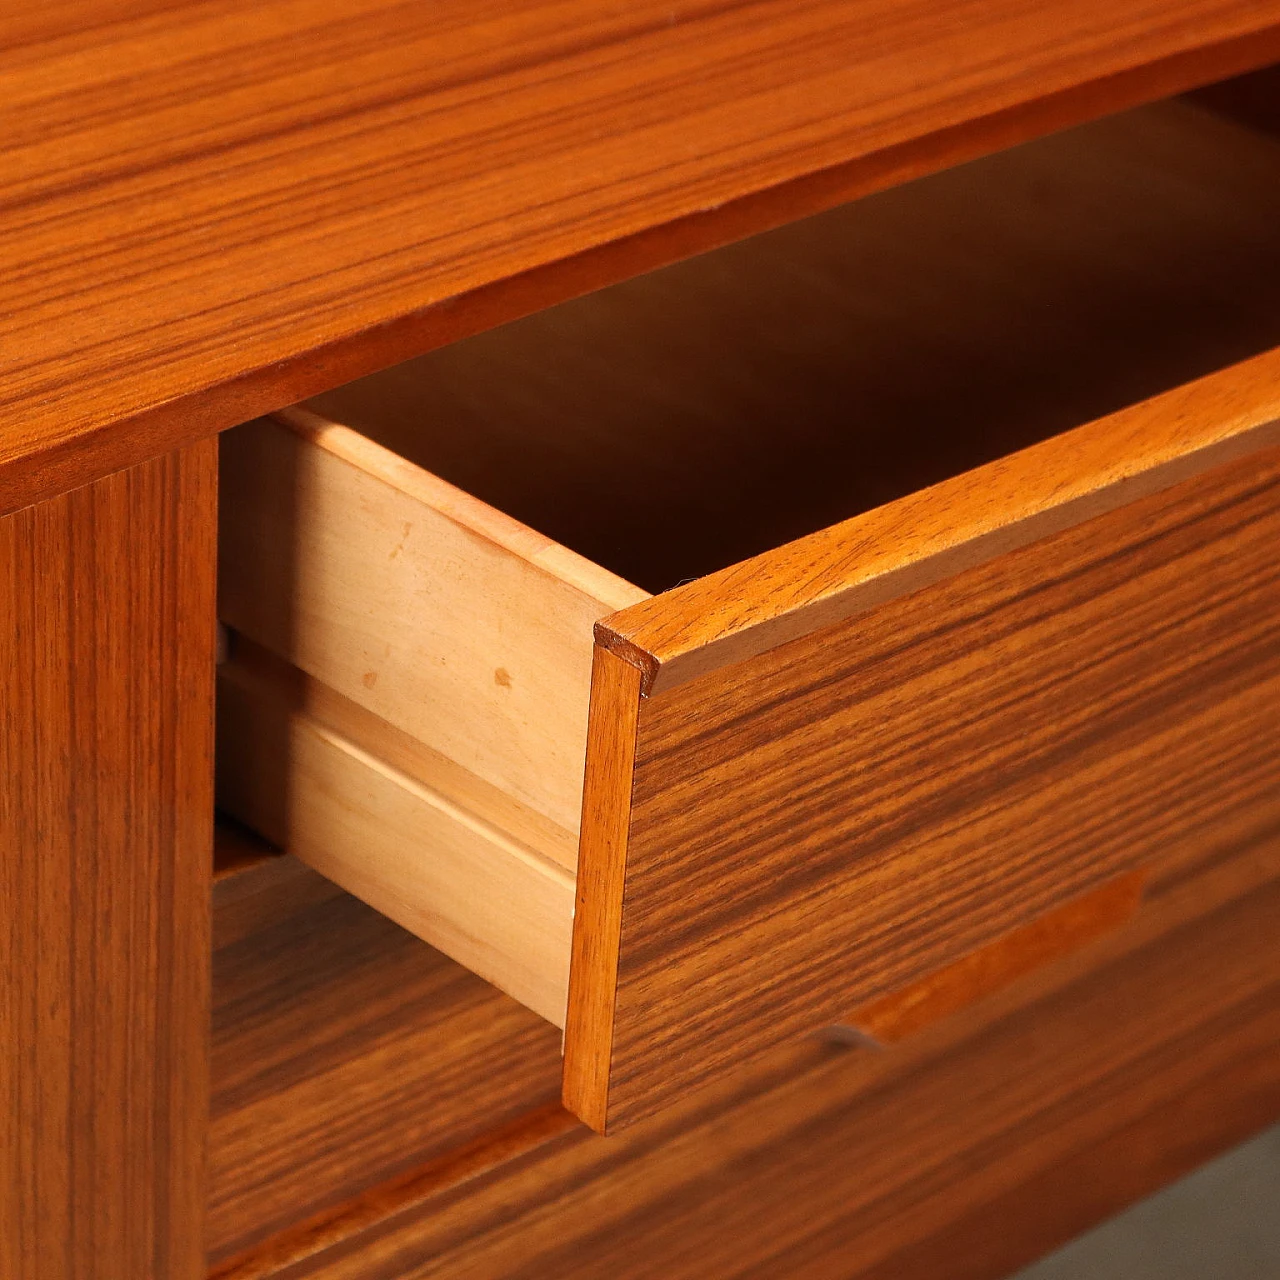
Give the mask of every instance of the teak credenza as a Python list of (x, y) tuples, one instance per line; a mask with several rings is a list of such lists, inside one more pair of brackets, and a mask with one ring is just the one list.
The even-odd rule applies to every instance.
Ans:
[(0, 1276), (8, 1280), (362, 1280), (749, 1277), (994, 1280), (1280, 1116), (1280, 78), (1280, 4), (849, 0), (678, 5), (83, 2), (1, 18), (0, 326)]

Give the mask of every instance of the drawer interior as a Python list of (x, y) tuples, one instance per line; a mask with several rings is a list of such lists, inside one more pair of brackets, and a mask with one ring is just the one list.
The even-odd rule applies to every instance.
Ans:
[(571, 302), (333, 391), (311, 402), (314, 411), (351, 427), (650, 592), (660, 591), (886, 502), (1280, 343), (1280, 141), (1195, 104), (1172, 100), (1099, 121), (871, 197)]
[(595, 621), (630, 602), (894, 499), (1280, 343), (1280, 142), (1192, 102), (1173, 101), (1117, 116), (903, 187), (580, 299), (352, 384), (283, 415), (293, 429), (258, 422), (224, 439), (221, 613), (234, 638), (219, 690), (219, 788), (233, 814), (543, 1016), (563, 1026)]

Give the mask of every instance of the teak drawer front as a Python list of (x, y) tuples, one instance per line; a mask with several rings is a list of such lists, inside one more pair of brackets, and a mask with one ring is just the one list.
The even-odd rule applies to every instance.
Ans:
[[(322, 633), (333, 617), (363, 617), (391, 643), (398, 633), (349, 573), (339, 600), (295, 583), (288, 629), (271, 623), (271, 600), (237, 601), (249, 574), (225, 564), (224, 613), (250, 637), (302, 667), (289, 712), (347, 763), (308, 774), (308, 751), (286, 746), (284, 788), (303, 809), (273, 832), (260, 786), (281, 743), (249, 662), (224, 677), (224, 702), (251, 708), (235, 756), (232, 807), (335, 878), (565, 1027), (566, 1105), (599, 1129), (638, 1118), (741, 1059), (802, 1032), (852, 1020), (868, 1002), (910, 985), (1126, 872), (1155, 865), (1194, 845), (1213, 824), (1280, 810), (1275, 773), (1280, 723), (1280, 353), (1270, 353), (706, 578), (632, 605), (597, 624), (577, 883), (537, 812), (484, 781), (486, 759), (459, 791), (441, 757), (404, 730), (424, 707), (370, 706), (372, 692)], [(257, 436), (310, 453), (347, 449), (345, 430), (301, 420), (302, 437), (265, 425)], [(232, 508), (255, 528), (253, 486), (233, 466)], [(581, 648), (542, 659), (573, 672), (591, 646), (582, 620)], [(484, 601), (487, 582), (464, 574), (453, 586)], [(338, 538), (329, 553), (360, 555), (356, 540)], [(486, 678), (474, 714), (493, 716)], [(563, 950), (573, 930), (566, 1014)], [(557, 582), (565, 562), (539, 551)], [(466, 631), (441, 643), (491, 643)], [(290, 514), (307, 537), (307, 502)], [(348, 448), (339, 481), (360, 469)]]
[(1274, 352), (623, 612), (600, 625), (565, 1056), (569, 1104), (598, 1128), (629, 1120), (761, 1046), (848, 1016), (878, 994), (906, 985), (1115, 873), (1173, 857), (1226, 817), (1280, 810), (1276, 773), (1280, 733), (1280, 360)]

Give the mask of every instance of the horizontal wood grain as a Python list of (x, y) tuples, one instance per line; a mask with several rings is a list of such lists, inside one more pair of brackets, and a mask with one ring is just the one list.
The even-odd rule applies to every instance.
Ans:
[(859, 615), (1170, 486), (1215, 465), (1280, 443), (1280, 352), (1278, 348), (953, 478), (632, 607), (597, 624), (597, 641), (628, 658), (645, 672), (645, 693), (655, 693), (728, 665), (759, 657), (772, 648), (826, 626), (849, 624)]
[(0, 30), (7, 124), (3, 174), (5, 284), (0, 444), (0, 510), (8, 510), (600, 284), (1055, 128), (1263, 65), (1280, 54), (1280, 7), (1218, 0), (1064, 0), (1030, 8), (1019, 0), (953, 0), (943, 16), (924, 0), (769, 0), (761, 5), (704, 0), (677, 10), (651, 2), (608, 11), (586, 1), (417, 6), (374, 0), (314, 8), (277, 0), (248, 9), (226, 0), (124, 9), (113, 0), (6, 15)]
[(368, 1228), (380, 1225), (389, 1217), (406, 1211), (524, 1154), (565, 1133), (580, 1127), (574, 1117), (553, 1101), (531, 1111), (398, 1176), (372, 1186), (341, 1203), (322, 1210), (276, 1234), (260, 1245), (252, 1246), (215, 1264), (208, 1280), (264, 1280), (284, 1267), (321, 1253)]
[[(443, 515), (452, 525), (485, 542), (493, 544), (585, 596), (623, 608), (649, 594), (538, 531), (419, 467), (410, 456), (411, 450), (390, 451), (377, 441), (297, 404), (273, 413), (272, 420), (285, 426), (298, 438), (412, 499), (438, 517)], [(289, 465), (258, 453), (261, 463), (291, 476)]]
[(1076, 950), (1128, 922), (1139, 907), (1147, 873), (1140, 869), (1125, 873), (1039, 917), (916, 982), (873, 1000), (852, 1011), (845, 1024), (852, 1030), (882, 1044), (893, 1043), (1010, 984), (1030, 972)]
[[(278, 924), (292, 914), (307, 910), (321, 902), (341, 896), (343, 891), (338, 885), (313, 872), (294, 858), (275, 851), (269, 855), (238, 863), (232, 873), (215, 877), (213, 888), (213, 945), (215, 951), (263, 929)], [(215, 821), (215, 848), (228, 838), (228, 820), (220, 814)], [(235, 838), (239, 824), (232, 824), (231, 837)]]
[(0, 1174), (0, 1274), (7, 1280), (196, 1280), (203, 1275), (204, 1145), (208, 1103), (209, 907), (211, 849), (216, 449), (207, 441), (0, 520)]
[[(983, 588), (963, 583), (1001, 583), (1000, 598), (1018, 609), (1015, 573), (1034, 601), (1063, 546), (1094, 560), (1107, 594), (1106, 557), (1142, 554), (1140, 534), (1151, 524), (1176, 540), (1164, 499), (1187, 481), (1280, 442), (1280, 351), (1271, 351), (653, 599), (641, 600), (599, 624), (582, 876), (578, 878), (572, 993), (564, 1012), (571, 876), (578, 864), (565, 840), (552, 841), (551, 860), (570, 878), (533, 857), (548, 854), (521, 811), (536, 810), (564, 835), (575, 828), (586, 743), (586, 628), (608, 600), (643, 593), (419, 467), (421, 436), (457, 437), (485, 459), (480, 465), (530, 476), (552, 419), (528, 419), (519, 412), (526, 400), (544, 413), (547, 385), (529, 376), (543, 363), (565, 379), (556, 353), (593, 341), (593, 326), (558, 328), (559, 320), (480, 344), (498, 362), (421, 360), (405, 377), (368, 380), (316, 405), (362, 426), (409, 458), (307, 409), (285, 414), (291, 430), (261, 422), (225, 437), (223, 615), (318, 680), (303, 717), (278, 721), (275, 734), (250, 716), (237, 736), (246, 744), (233, 812), (566, 1029), (566, 1105), (596, 1127), (606, 1126), (608, 1080), (622, 1057), (648, 1038), (654, 1054), (638, 1053), (640, 1076), (692, 1030), (657, 1025), (682, 999), (651, 998), (644, 984), (710, 986), (712, 958), (691, 959), (701, 937), (696, 898), (713, 874), (683, 858), (686, 822), (718, 851), (740, 845), (739, 882), (716, 885), (717, 907), (744, 897), (751, 923), (769, 916), (767, 888), (774, 881), (751, 867), (744, 823), (758, 823), (774, 851), (777, 879), (799, 882), (786, 835), (755, 800), (811, 797), (804, 839), (829, 841), (826, 888), (839, 880), (838, 851), (859, 832), (860, 800), (838, 790), (853, 767), (839, 758), (852, 729), (821, 706), (822, 689), (871, 678), (841, 665), (865, 640), (888, 653), (894, 618), (923, 635), (933, 604), (911, 605), (912, 593), (932, 590), (962, 613)], [(1072, 840), (1084, 782), (1072, 777), (1064, 810), (1052, 790), (1061, 783), (1021, 774), (1019, 803), (1051, 852), (1020, 846), (990, 813), (981, 815), (1023, 882), (1003, 884), (982, 869), (975, 836), (956, 837), (966, 848), (937, 910), (914, 911), (903, 886), (929, 882), (915, 862), (926, 836), (905, 831), (876, 845), (871, 865), (849, 873), (848, 902), (880, 902), (858, 919), (865, 968), (842, 993), (816, 951), (775, 981), (793, 1017), (834, 1022), (857, 1003), (914, 982), (1126, 868), (1154, 836), (1151, 793), (1177, 790), (1204, 762), (1195, 751), (1234, 750), (1228, 721), (1199, 708), (1199, 742), (1181, 738), (1171, 760), (1143, 763), (1124, 784), (1108, 779), (1116, 805), (1132, 804), (1132, 850), (1119, 839), (1094, 859), (1084, 836)], [(1163, 104), (998, 158), (984, 166), (996, 193), (973, 177), (992, 210), (1031, 204), (1045, 174), (1062, 184), (1071, 211), (1042, 219), (1026, 233), (1064, 260), (1054, 287), (1066, 286), (1077, 260), (1049, 230), (1064, 228), (1117, 274), (1162, 281), (1189, 243), (1203, 247), (1210, 269), (1224, 231), (1265, 246), (1280, 208), (1271, 141), (1184, 104)], [(730, 347), (733, 290), (706, 302), (708, 279), (789, 279), (778, 264), (822, 278), (832, 316), (845, 318), (859, 275), (816, 272), (828, 240), (858, 239), (857, 209), (807, 227), (801, 237), (741, 246), (718, 266), (709, 259), (677, 272), (669, 300), (689, 296), (688, 314), (674, 309), (695, 336), (710, 315), (720, 327), (711, 348)], [(1177, 646), (1192, 642), (1151, 636), (1164, 603), (1104, 598), (1088, 622), (1062, 621), (1058, 661), (1065, 672), (1090, 658), (1111, 607), (1128, 609), (1120, 626), (1129, 645), (1155, 644), (1151, 661), (1183, 700), (1193, 697), (1193, 676)], [(897, 816), (943, 810), (954, 786), (912, 738), (961, 732), (939, 712), (923, 724), (902, 716), (890, 686), (878, 693), (873, 712), (905, 727), (900, 776), (916, 804), (884, 798)], [(678, 754), (684, 775), (667, 791), (633, 769), (634, 719), (667, 726), (683, 718), (692, 738)], [(639, 911), (655, 938), (633, 951), (628, 940), (638, 865), (632, 856), (644, 823), (656, 827), (649, 853), (670, 876)], [(980, 343), (999, 347), (1005, 300), (1021, 290), (1045, 306), (1038, 276), (978, 258), (995, 283)], [(656, 1019), (620, 1050), (615, 1024), (619, 965), (637, 964), (636, 1003)], [(1183, 361), (1205, 359), (1217, 329), (1188, 305), (1189, 342), (1143, 375), (1175, 380)], [(801, 890), (768, 928), (829, 937), (831, 955), (846, 954), (842, 925), (801, 925), (817, 890)], [(495, 823), (476, 800), (446, 785), (443, 764), (473, 773), (512, 801)], [(820, 725), (817, 757), (793, 743), (786, 760), (760, 744), (789, 715)], [(750, 442), (761, 487), (752, 509), (769, 512), (768, 460), (787, 448), (778, 423)], [(586, 317), (627, 318), (640, 285), (592, 300)], [(669, 931), (699, 978), (664, 977), (659, 934)], [(723, 716), (730, 736), (751, 739), (734, 766), (706, 751)], [(1151, 254), (1134, 233), (1158, 186), (1160, 229), (1168, 233)], [(950, 713), (958, 726), (983, 715), (965, 703), (960, 663), (950, 661)], [(1238, 338), (1256, 342), (1265, 330), (1265, 304), (1245, 303)], [(898, 303), (896, 275), (868, 308), (867, 332)], [(699, 1078), (698, 1053), (683, 1050), (662, 1086)], [(591, 386), (600, 405), (652, 368), (623, 366), (622, 381)], [(1029, 615), (1016, 645), (1046, 644), (1055, 623)], [(733, 1061), (736, 1032), (717, 1024), (709, 1062)], [(982, 405), (967, 420), (933, 425), (923, 444), (977, 428)], [(730, 948), (759, 946), (751, 928), (711, 923)], [(394, 723), (363, 727), (345, 711), (333, 718), (344, 698)], [(1112, 196), (1137, 157), (1143, 178), (1126, 195), (1122, 214)], [(1105, 682), (1087, 690), (1102, 714), (1123, 689)], [(1265, 543), (1229, 573), (1266, 574)], [(638, 482), (640, 504), (665, 512), (664, 491)], [(705, 702), (682, 700), (684, 686), (718, 680)], [(922, 313), (951, 325), (950, 310), (930, 294)], [(1024, 679), (1037, 690), (1049, 679), (1024, 655)], [(1226, 526), (1209, 536), (1226, 562), (1232, 535)], [(817, 347), (838, 365), (844, 345), (828, 336)], [(725, 380), (724, 359), (702, 369), (713, 388)], [(469, 403), (473, 417), (459, 423), (440, 407)], [(507, 444), (528, 435), (533, 450), (509, 459)], [(736, 998), (749, 1003), (767, 989), (746, 981)], [(920, 678), (911, 663), (875, 679)], [(1225, 656), (1237, 612), (1214, 641)], [(1019, 693), (1000, 688), (1009, 725)], [(732, 432), (715, 439), (706, 481)], [(870, 726), (858, 725), (862, 750), (876, 750)], [(1111, 365), (1100, 365), (1107, 396), (1116, 393)], [(1153, 589), (1176, 594), (1173, 569)], [(608, 450), (608, 429), (583, 438)], [(1170, 719), (1155, 734), (1190, 733)], [(768, 786), (756, 785), (750, 771), (763, 769)], [(777, 937), (767, 944), (781, 956), (787, 948)]]
[(333, 718), (337, 695), (310, 698), (306, 681), (281, 679), (277, 663), (247, 661), (247, 654), (218, 668), (218, 803), (235, 817), (558, 1026), (564, 1023), (574, 902), (574, 872), (535, 849), (520, 829), (507, 831), (430, 783), (404, 772), (372, 752), (396, 732), (388, 728), (372, 742), (348, 737), (351, 724), (362, 730), (373, 716)]
[[(988, 560), (748, 660), (640, 699), (634, 773), (614, 783), (632, 803), (627, 845), (583, 838), (579, 874), (619, 891), (620, 938), (591, 942), (595, 955), (617, 945), (618, 967), (575, 965), (571, 973), (569, 1027), (578, 1003), (614, 1008), (607, 1101), (599, 1089), (598, 1047), (566, 1038), (566, 1100), (591, 1124), (630, 1122), (792, 1034), (838, 1022), (852, 1008), (925, 975), (1115, 874), (1195, 848), (1206, 829), (1245, 814), (1280, 814), (1274, 762), (1280, 747), (1280, 449), (1263, 450)], [(1089, 432), (1052, 442), (1075, 459), (1088, 457)], [(999, 466), (991, 473), (993, 511), (1004, 511)], [(1058, 478), (1069, 495), (1075, 472), (1064, 468)], [(856, 540), (846, 547), (848, 565), (858, 565)], [(603, 910), (577, 927), (603, 926)]]
[(559, 1035), (550, 1025), (286, 855), (218, 884), (214, 900), (213, 1076), (207, 1247), (215, 1273), (283, 1229), (305, 1222), (317, 1242), (344, 1222), (376, 1214), (380, 1187), (390, 1183), (411, 1199), (430, 1183), (423, 1170), (453, 1181), (538, 1139), (537, 1125), (524, 1134), (532, 1114), (543, 1114), (543, 1130), (552, 1131), (547, 1109), (556, 1101), (560, 1074)]
[[(227, 631), (229, 650), (235, 651), (226, 673), (230, 680), (261, 691), (272, 700), (317, 723), (422, 788), (438, 796), (443, 804), (465, 813), (480, 824), (504, 833), (557, 867), (574, 874), (577, 863), (577, 833), (563, 829), (537, 811), (477, 775), (240, 634)], [(241, 823), (239, 839), (249, 857), (257, 849), (276, 849)], [(217, 852), (232, 853), (231, 833), (220, 827)], [(226, 763), (232, 774), (243, 767), (232, 755)], [(279, 775), (284, 762), (277, 760), (270, 768)]]
[(697, 1097), (606, 1141), (573, 1133), (424, 1203), (410, 1202), (317, 1253), (305, 1239), (279, 1238), (266, 1268), (228, 1273), (224, 1280), (532, 1280), (543, 1277), (684, 1280), (707, 1275), (739, 1280), (784, 1274), (795, 1280), (996, 1280), (1280, 1116), (1280, 960), (1273, 943), (1280, 916), (1280, 835), (1259, 825), (1248, 834), (1207, 833), (1198, 872), (1175, 883), (1158, 883), (1133, 923), (883, 1052), (836, 1048), (813, 1039), (775, 1050), (753, 1069), (727, 1077)]
[[(649, 591), (664, 590), (765, 552), (1280, 345), (1280, 142), (1178, 100), (1122, 113), (886, 191), (555, 307), (336, 389), (308, 404)], [(754, 566), (732, 578), (735, 595), (757, 598)], [(927, 519), (927, 498), (912, 515)]]

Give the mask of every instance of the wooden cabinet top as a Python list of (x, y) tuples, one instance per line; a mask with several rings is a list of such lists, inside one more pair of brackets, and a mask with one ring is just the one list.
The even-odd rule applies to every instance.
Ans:
[(0, 17), (0, 205), (0, 511), (13, 509), (451, 340), (626, 275), (1049, 130), (1255, 67), (1280, 58), (1280, 3), (1213, 0), (783, 0), (602, 4), (597, 0), (270, 0), (266, 1), (69, 0)]

